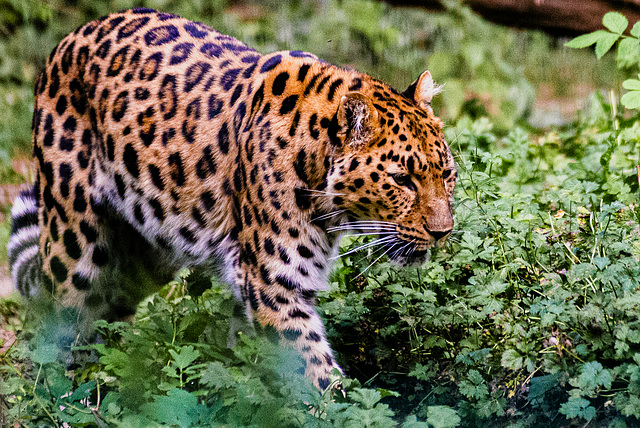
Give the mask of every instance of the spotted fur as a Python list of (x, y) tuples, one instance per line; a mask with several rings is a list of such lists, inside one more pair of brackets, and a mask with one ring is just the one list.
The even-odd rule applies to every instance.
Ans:
[(33, 139), (39, 174), (32, 192), (22, 193), (13, 208), (14, 228), (8, 250), (15, 282), (24, 295), (34, 295), (39, 288), (51, 289), (64, 305), (79, 308), (85, 322), (98, 318), (113, 320), (131, 316), (140, 300), (172, 278), (176, 270), (187, 265), (207, 274), (219, 269), (246, 307), (247, 316), (277, 329), (282, 339), (296, 349), (306, 363), (306, 374), (323, 390), (329, 383), (329, 375), (336, 363), (314, 305), (316, 291), (326, 286), (331, 257), (336, 255), (340, 233), (351, 228), (378, 235), (385, 251), (402, 264), (422, 259), (428, 248), (444, 240), (452, 228), (452, 196), (456, 178), (455, 165), (442, 133), (442, 123), (433, 114), (429, 101), (438, 90), (427, 71), (403, 94), (364, 74), (332, 66), (303, 51), (287, 51), (264, 55), (202, 24), (147, 9), (134, 9), (89, 22), (65, 38), (53, 51), (36, 84)]

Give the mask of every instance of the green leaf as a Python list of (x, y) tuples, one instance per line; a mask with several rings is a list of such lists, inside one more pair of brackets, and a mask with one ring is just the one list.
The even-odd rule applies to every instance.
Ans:
[(380, 401), (382, 397), (379, 391), (361, 388), (356, 388), (348, 393), (349, 398), (362, 404), (364, 408), (370, 409), (374, 407), (374, 405)]
[(216, 391), (233, 387), (239, 382), (231, 373), (230, 369), (224, 366), (221, 362), (216, 361), (208, 364), (206, 369), (202, 373), (199, 384), (211, 387)]
[(501, 362), (502, 366), (514, 370), (518, 370), (522, 368), (523, 362), (523, 358), (516, 350), (510, 349), (505, 351), (502, 355)]
[(116, 415), (122, 411), (121, 407), (119, 406), (114, 402), (110, 402), (107, 406), (107, 411), (112, 415)]
[(594, 257), (593, 262), (598, 268), (598, 269), (602, 270), (611, 263), (608, 257)]
[(529, 392), (529, 399), (533, 400), (544, 398), (544, 397), (548, 391), (557, 386), (558, 386), (561, 373), (557, 372), (549, 375), (534, 377), (531, 381)]
[(613, 12), (609, 12), (605, 14), (602, 21), (604, 26), (611, 31), (618, 34), (622, 34), (628, 25), (628, 21), (626, 17), (620, 13), (615, 11)]
[(459, 387), (460, 393), (471, 399), (482, 399), (486, 397), (489, 393), (487, 387), (481, 374), (476, 370), (473, 369), (469, 371), (468, 380), (464, 380), (460, 382)]
[(568, 419), (578, 417), (582, 417), (587, 420), (591, 420), (595, 415), (595, 408), (590, 405), (590, 401), (584, 398), (580, 397), (573, 397), (568, 400), (568, 402), (562, 404), (559, 411), (560, 413), (565, 415)]
[(169, 350), (169, 351), (173, 358), (176, 366), (183, 370), (187, 367), (200, 356), (200, 352), (196, 350), (190, 345), (179, 348), (179, 353), (173, 350)]
[(75, 391), (69, 396), (65, 397), (65, 401), (72, 402), (76, 402), (86, 398), (90, 396), (96, 388), (95, 381), (92, 380), (81, 385), (77, 387)]
[(640, 109), (640, 91), (631, 91), (624, 94), (621, 98), (621, 102), (625, 108), (630, 109)]
[(596, 57), (599, 59), (611, 49), (620, 36), (617, 34), (607, 33), (597, 40), (595, 49)]
[(184, 427), (193, 426), (199, 421), (200, 405), (198, 405), (196, 396), (186, 391), (179, 389), (175, 389), (168, 392), (166, 396), (155, 396), (155, 402), (144, 404), (141, 409), (143, 415), (158, 422), (165, 424), (176, 425)]
[(635, 23), (630, 32), (631, 35), (636, 38), (640, 38), (640, 21)]
[(427, 422), (424, 422), (418, 421), (416, 416), (414, 415), (409, 415), (411, 416), (407, 416), (407, 417), (402, 425), (403, 428), (430, 428), (431, 424), (430, 426)]
[(32, 361), (38, 364), (44, 364), (51, 363), (57, 360), (59, 350), (55, 344), (49, 343), (41, 343), (32, 351), (31, 356)]
[(584, 48), (590, 46), (594, 44), (603, 37), (607, 35), (612, 34), (603, 30), (599, 30), (594, 32), (582, 35), (575, 38), (566, 43), (565, 42), (565, 46), (571, 48)]
[(636, 64), (638, 53), (638, 49), (640, 46), (637, 39), (631, 38), (623, 38), (618, 45), (617, 56), (618, 68), (632, 67)]
[(389, 396), (398, 397), (401, 395), (397, 392), (393, 391), (382, 388), (378, 388), (376, 389), (380, 394), (382, 399)]
[(343, 421), (337, 421), (336, 426), (342, 426), (346, 428), (375, 427), (387, 427), (396, 426), (392, 418), (393, 413), (386, 404), (378, 404), (372, 409), (364, 409), (353, 406), (347, 408), (342, 417)]
[(427, 409), (427, 422), (435, 428), (453, 428), (457, 426), (462, 422), (460, 418), (455, 410), (447, 406), (429, 406)]
[(579, 386), (584, 390), (592, 391), (601, 386), (607, 389), (611, 388), (612, 380), (612, 375), (608, 369), (604, 369), (601, 363), (596, 361), (592, 362), (588, 362), (583, 365), (580, 376), (578, 378)]
[(640, 80), (636, 79), (628, 79), (623, 82), (623, 88), (627, 89), (628, 90), (640, 90)]

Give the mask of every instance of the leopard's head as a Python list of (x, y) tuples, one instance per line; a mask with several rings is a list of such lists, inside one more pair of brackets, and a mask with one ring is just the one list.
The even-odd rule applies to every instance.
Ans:
[(342, 223), (330, 230), (335, 231), (354, 229), (377, 236), (377, 241), (392, 260), (404, 265), (422, 263), (428, 255), (428, 249), (435, 245), (441, 245), (451, 233), (454, 224), (452, 212), (453, 195), (457, 174), (453, 158), (443, 134), (441, 120), (435, 116), (431, 107), (431, 98), (440, 91), (433, 81), (429, 72), (425, 71), (404, 93), (400, 94), (382, 83), (374, 80), (357, 92), (348, 92), (341, 99), (336, 116), (337, 128), (334, 161), (327, 176), (328, 192), (332, 194), (333, 210), (344, 215)]

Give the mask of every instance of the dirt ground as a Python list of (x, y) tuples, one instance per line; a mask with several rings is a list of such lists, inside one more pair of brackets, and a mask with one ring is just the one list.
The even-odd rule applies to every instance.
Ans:
[(6, 296), (14, 290), (12, 282), (10, 277), (9, 272), (8, 266), (4, 265), (0, 267), (0, 297)]

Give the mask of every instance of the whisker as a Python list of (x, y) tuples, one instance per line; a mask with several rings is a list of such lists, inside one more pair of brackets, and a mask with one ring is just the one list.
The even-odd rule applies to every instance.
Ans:
[[(363, 256), (357, 260), (356, 264), (359, 264), (366, 260), (376, 256), (381, 252), (379, 251), (384, 251), (386, 247), (384, 245), (379, 247), (369, 249), (368, 254), (363, 254)], [(397, 244), (391, 244), (392, 246)]]
[(339, 210), (328, 213), (317, 217), (312, 219), (311, 221), (317, 221), (327, 219), (342, 214), (348, 210), (344, 209), (341, 209), (343, 210)]
[(364, 244), (350, 250), (345, 253), (341, 254), (339, 257), (353, 253), (364, 249), (380, 245), (384, 245), (394, 241), (396, 239), (395, 236), (388, 236), (386, 237), (379, 238), (372, 241)]
[(338, 256), (329, 258), (329, 260), (335, 260), (339, 258), (370, 247), (383, 244), (388, 243), (396, 239), (394, 236), (387, 236), (389, 237), (380, 238), (368, 243), (362, 245), (339, 255)]
[(371, 232), (384, 231), (394, 232), (397, 230), (394, 228), (382, 228), (370, 226), (362, 227), (352, 227), (344, 225), (340, 225), (338, 226), (334, 226), (327, 228), (327, 232), (346, 231), (354, 230), (354, 229), (362, 231), (373, 231)]
[(355, 229), (363, 231), (396, 231), (397, 227), (396, 223), (381, 221), (363, 220), (361, 221), (348, 222), (338, 225), (327, 228), (328, 233)]
[(416, 245), (415, 245), (417, 240), (415, 239), (417, 238), (412, 238), (408, 243), (410, 246), (409, 250), (410, 252), (415, 250)]
[(372, 229), (376, 228), (381, 229), (390, 229), (395, 230), (398, 228), (394, 226), (396, 225), (372, 224), (360, 224), (346, 223), (342, 223), (335, 226), (336, 227), (340, 227), (356, 229), (360, 229), (367, 228)]
[(374, 227), (387, 228), (391, 228), (396, 229), (396, 225), (388, 224), (365, 223), (354, 223), (349, 222), (345, 223), (342, 223), (336, 226), (350, 227), (354, 228), (358, 227)]
[[(365, 232), (363, 233), (358, 233), (345, 235), (342, 237), (350, 237), (365, 236), (369, 236), (374, 234), (373, 232)], [(397, 235), (397, 232), (393, 231), (387, 231), (383, 232), (379, 232), (375, 233), (375, 234), (382, 235)]]
[(345, 224), (353, 225), (360, 224), (375, 224), (392, 226), (396, 227), (396, 223), (384, 221), (372, 220), (361, 220), (357, 221), (344, 223)]
[(396, 229), (397, 225), (393, 223), (382, 222), (366, 221), (357, 221), (355, 222), (349, 222), (341, 223), (340, 226), (351, 227), (385, 227), (389, 228), (392, 227)]
[(412, 240), (411, 243), (412, 245), (409, 250), (409, 255), (408, 253), (407, 257), (411, 257), (416, 251), (417, 248), (415, 244), (415, 240)]
[(404, 250), (411, 244), (409, 241), (408, 243), (404, 243), (404, 245), (402, 245), (390, 256), (392, 257), (396, 257), (400, 255), (403, 255)]
[(332, 226), (327, 228), (327, 232), (331, 232), (335, 231), (344, 230), (346, 231), (353, 230), (364, 232), (370, 232), (368, 231), (374, 232), (378, 231), (383, 232), (396, 232), (396, 229), (388, 228), (384, 228), (382, 229), (378, 227), (356, 227), (336, 226)]
[(300, 187), (296, 188), (307, 192), (316, 193), (321, 195), (332, 196), (343, 196), (346, 194), (342, 193), (337, 193), (324, 191), (312, 189), (304, 188), (298, 188)]
[(361, 276), (379, 260), (384, 256), (390, 251), (391, 251), (396, 244), (395, 244), (391, 246), (386, 250), (378, 257), (371, 263), (361, 272), (353, 279), (360, 277)]
[[(399, 256), (401, 252), (404, 247), (405, 246), (401, 246), (392, 253), (390, 255), (391, 258), (394, 259)], [(405, 245), (406, 247), (406, 244)]]

